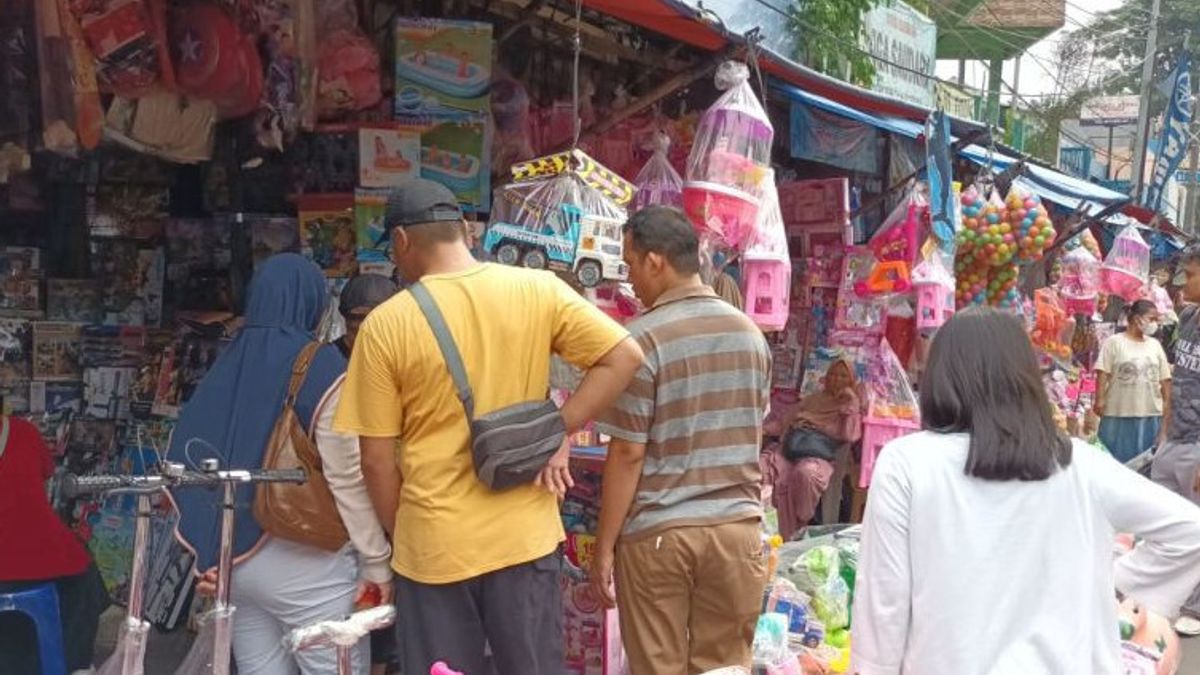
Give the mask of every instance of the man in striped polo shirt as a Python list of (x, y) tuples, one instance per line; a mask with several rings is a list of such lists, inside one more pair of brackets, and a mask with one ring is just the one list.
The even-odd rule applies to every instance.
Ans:
[(633, 675), (700, 673), (726, 666), (750, 666), (753, 634), (766, 580), (766, 565), (762, 553), (759, 454), (761, 427), (769, 396), (770, 355), (764, 336), (746, 316), (721, 299), (700, 280), (698, 238), (682, 212), (668, 207), (648, 207), (635, 214), (625, 226), (624, 250), (634, 290), (648, 311), (628, 327), (646, 354), (645, 363), (615, 406), (601, 418), (600, 430), (612, 437), (604, 470), (602, 505), (591, 583), (608, 606), (619, 606), (622, 635)]

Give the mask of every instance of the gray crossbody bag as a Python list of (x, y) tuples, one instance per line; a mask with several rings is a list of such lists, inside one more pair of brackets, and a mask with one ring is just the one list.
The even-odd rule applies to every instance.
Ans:
[(473, 394), (460, 353), (436, 303), (424, 285), (418, 282), (409, 288), (433, 332), (465, 412), (470, 428), (472, 457), (476, 474), (485, 485), (497, 491), (531, 483), (559, 449), (566, 436), (566, 429), (558, 408), (552, 400), (529, 401), (505, 407), (481, 416), (475, 417)]

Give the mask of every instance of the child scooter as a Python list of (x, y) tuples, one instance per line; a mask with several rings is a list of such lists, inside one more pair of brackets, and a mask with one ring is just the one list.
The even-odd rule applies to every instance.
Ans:
[(146, 551), (149, 535), (150, 497), (169, 488), (208, 487), (221, 484), (224, 489), (216, 607), (204, 617), (204, 627), (176, 675), (230, 675), (232, 616), (234, 609), (229, 603), (235, 486), (242, 483), (276, 482), (303, 483), (307, 477), (302, 469), (248, 471), (244, 470), (219, 470), (218, 460), (206, 459), (201, 464), (201, 471), (186, 471), (182, 464), (163, 463), (159, 475), (121, 475), (65, 476), (61, 491), (68, 498), (89, 494), (134, 494), (138, 496), (133, 559), (129, 583), (129, 604), (117, 648), (99, 671), (97, 675), (143, 675), (146, 641), (150, 626), (142, 617), (146, 568)]

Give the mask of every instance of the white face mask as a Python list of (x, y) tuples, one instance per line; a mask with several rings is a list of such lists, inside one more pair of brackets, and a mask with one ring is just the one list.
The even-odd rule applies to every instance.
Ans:
[(1159, 322), (1146, 322), (1143, 327), (1143, 333), (1148, 336), (1154, 336), (1158, 331), (1160, 327)]

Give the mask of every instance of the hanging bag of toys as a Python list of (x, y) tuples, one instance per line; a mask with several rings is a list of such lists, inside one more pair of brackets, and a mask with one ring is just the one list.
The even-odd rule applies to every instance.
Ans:
[(718, 69), (715, 78), (716, 86), (725, 92), (701, 117), (689, 158), (683, 192), (684, 209), (699, 232), (713, 235), (729, 248), (740, 249), (751, 237), (762, 196), (759, 191), (763, 176), (769, 167), (774, 131), (767, 115), (749, 83), (749, 71), (745, 63), (724, 62)]
[(651, 142), (653, 154), (636, 176), (634, 183), (638, 190), (634, 200), (633, 211), (649, 205), (660, 205), (680, 208), (683, 204), (683, 180), (671, 164), (668, 158), (671, 142), (667, 134), (660, 130), (654, 133)]
[(1149, 246), (1138, 232), (1136, 226), (1128, 225), (1116, 236), (1110, 249), (1102, 264), (1101, 273), (1102, 288), (1106, 293), (1120, 297), (1129, 303), (1141, 298), (1148, 283), (1151, 253)]
[[(577, 168), (577, 161), (587, 167), (591, 157), (577, 152), (563, 159), (562, 167), (545, 178), (518, 180), (497, 190), (492, 210), (492, 219), (484, 236), (484, 251), (499, 263), (538, 269), (553, 269), (574, 277), (585, 288), (594, 288), (603, 282), (624, 280), (626, 273), (620, 229), (625, 221), (625, 210), (597, 187), (599, 178), (620, 180), (622, 190), (615, 192), (632, 195), (632, 186), (599, 165), (589, 168)], [(529, 173), (532, 166), (556, 166), (557, 155), (514, 165), (514, 177)]]
[(785, 329), (789, 316), (789, 300), (791, 284), (791, 266), (786, 231), (780, 208), (773, 170), (768, 170), (764, 175), (760, 189), (763, 199), (753, 237), (749, 242), (743, 255), (742, 278), (746, 313), (761, 330), (768, 331), (779, 331)]

